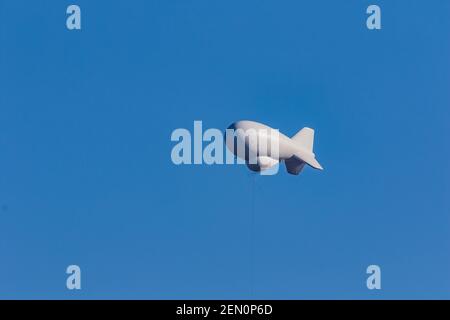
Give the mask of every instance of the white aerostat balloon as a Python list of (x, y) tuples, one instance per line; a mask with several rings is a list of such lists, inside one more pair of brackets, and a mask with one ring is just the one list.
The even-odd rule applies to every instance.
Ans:
[(228, 127), (226, 131), (226, 144), (229, 150), (246, 163), (250, 170), (258, 172), (269, 169), (283, 160), (287, 168), (287, 172), (294, 175), (298, 175), (302, 170), (306, 164), (316, 169), (323, 170), (323, 168), (315, 158), (313, 151), (314, 133), (313, 129), (306, 127), (302, 129), (291, 138), (270, 127), (260, 123), (252, 121), (237, 121)]

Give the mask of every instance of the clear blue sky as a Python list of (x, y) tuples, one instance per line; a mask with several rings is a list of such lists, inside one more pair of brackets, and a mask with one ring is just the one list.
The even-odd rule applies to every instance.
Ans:
[[(450, 1), (418, 1), (213, 1), (207, 0), (177, 1), (72, 1), (82, 8), (82, 31), (68, 31), (65, 25), (67, 1), (38, 1), (0, 0), (0, 298), (397, 298), (450, 298), (450, 149)], [(284, 173), (269, 177), (253, 176), (245, 166), (178, 166), (172, 165), (170, 133), (177, 128), (192, 128), (194, 120), (203, 120), (204, 127), (224, 128), (240, 118), (264, 122), (291, 136), (306, 125), (316, 129), (315, 153), (325, 169), (322, 173), (308, 168), (298, 177)], [(369, 31), (365, 24), (367, 5), (375, 3), (382, 7), (382, 31)], [(377, 263), (382, 269), (382, 291), (369, 291), (366, 287), (366, 266)], [(66, 290), (66, 266), (76, 264), (82, 268), (82, 291)], [(252, 224), (252, 193), (255, 197), (255, 216)]]

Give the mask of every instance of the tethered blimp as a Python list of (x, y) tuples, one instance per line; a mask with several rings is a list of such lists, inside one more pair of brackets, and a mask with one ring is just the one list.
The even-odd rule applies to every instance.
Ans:
[(238, 121), (229, 126), (226, 132), (226, 144), (229, 150), (240, 159), (245, 162), (250, 170), (258, 172), (268, 169), (284, 160), (287, 170), (287, 172), (294, 175), (298, 175), (302, 170), (306, 164), (316, 169), (323, 170), (323, 168), (315, 158), (313, 151), (314, 133), (313, 129), (306, 127), (302, 129), (291, 138), (270, 127), (260, 123), (252, 121)]

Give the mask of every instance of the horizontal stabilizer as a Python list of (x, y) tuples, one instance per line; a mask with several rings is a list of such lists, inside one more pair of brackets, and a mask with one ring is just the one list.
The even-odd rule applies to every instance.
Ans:
[(323, 170), (323, 168), (320, 164), (315, 158), (315, 156), (312, 152), (308, 152), (303, 150), (300, 150), (293, 155), (312, 167), (316, 169)]
[(292, 157), (286, 160), (285, 161), (286, 168), (288, 173), (295, 175), (297, 175), (301, 172), (304, 167), (306, 163), (297, 157), (296, 156), (292, 156)]

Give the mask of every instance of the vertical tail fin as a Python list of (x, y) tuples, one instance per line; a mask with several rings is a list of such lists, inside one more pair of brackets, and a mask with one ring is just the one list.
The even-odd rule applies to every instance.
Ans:
[(310, 128), (306, 127), (302, 129), (299, 132), (293, 136), (292, 139), (296, 144), (300, 145), (305, 149), (308, 151), (312, 152), (313, 150), (314, 136), (314, 130)]
[(306, 127), (302, 129), (290, 139), (297, 145), (301, 147), (294, 155), (294, 159), (287, 159), (291, 161), (286, 161), (286, 165), (289, 173), (296, 174), (300, 172), (303, 167), (300, 166), (301, 162), (305, 163), (316, 169), (323, 170), (322, 166), (319, 163), (315, 158), (315, 154), (313, 152), (314, 134), (314, 130), (310, 128)]

